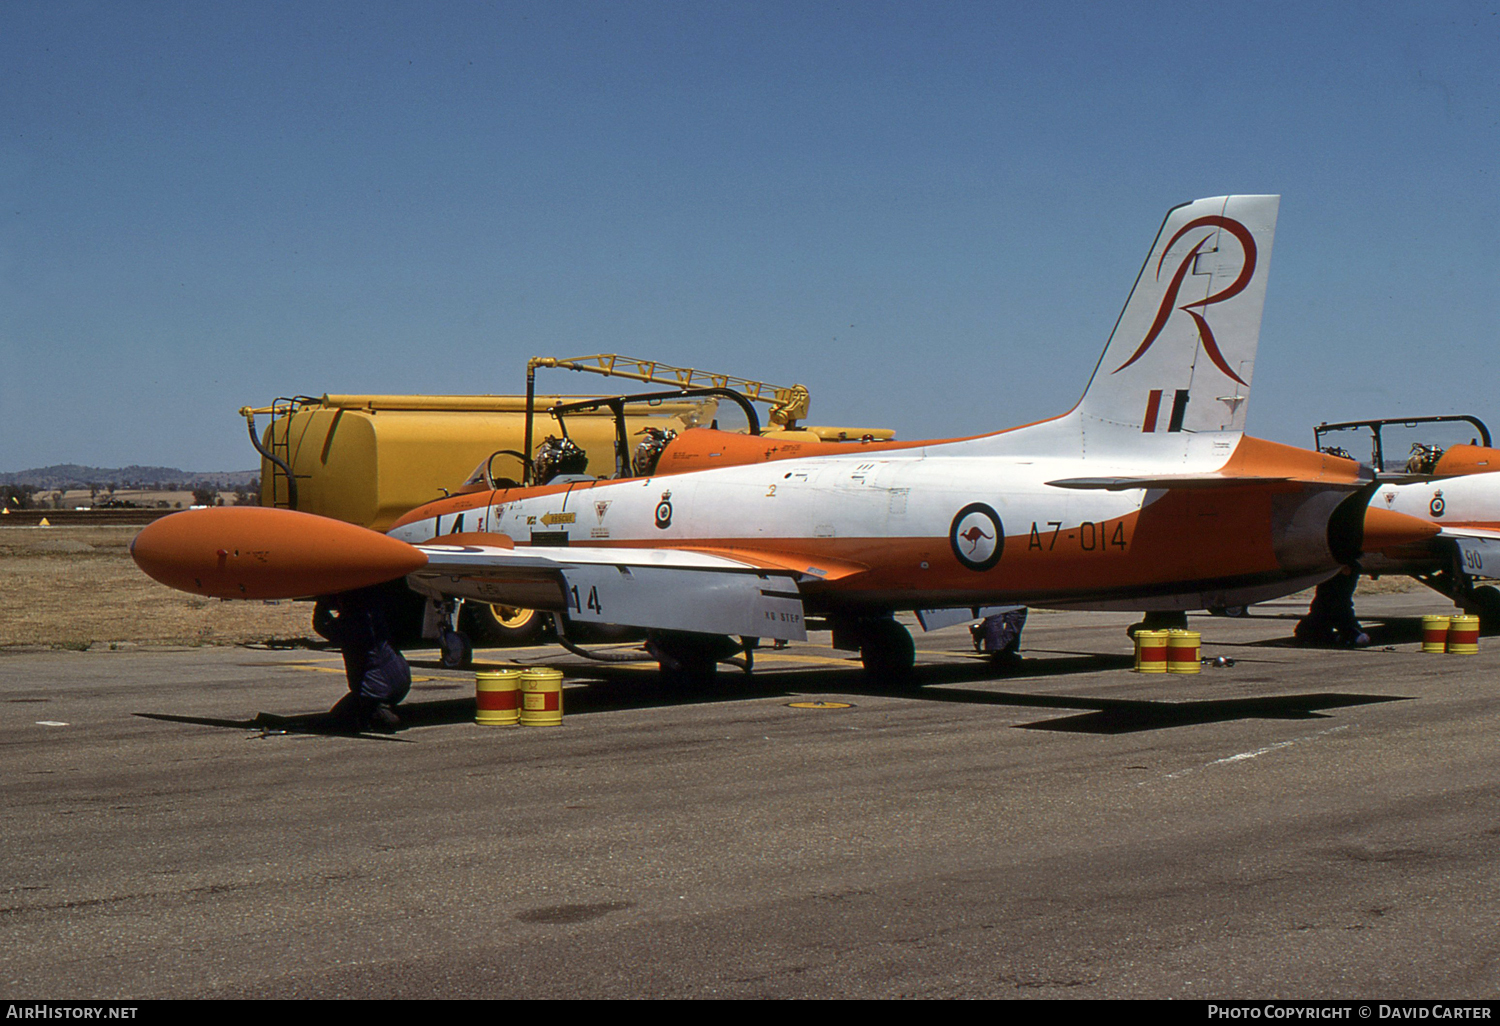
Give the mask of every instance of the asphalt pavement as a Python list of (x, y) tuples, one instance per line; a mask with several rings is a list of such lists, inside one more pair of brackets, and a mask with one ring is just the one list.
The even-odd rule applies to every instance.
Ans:
[(1126, 614), (1032, 613), (1020, 669), (1002, 675), (974, 653), (964, 627), (917, 636), (920, 687), (869, 682), (853, 658), (814, 643), (758, 653), (753, 675), (726, 667), (712, 690), (665, 690), (648, 663), (600, 667), (551, 648), (481, 651), (480, 662), (559, 666), (568, 676), (561, 727), (476, 727), (473, 678), (412, 652), (416, 682), (396, 735), (341, 735), (323, 717), (345, 688), (337, 652), (228, 648), (8, 652), (0, 656), (0, 979), (8, 999), (212, 997), (866, 997), (1487, 998), (1500, 989), (1500, 718), (1494, 698), (1500, 639), (1484, 638), (1478, 656), (1420, 654), (1416, 615), (1451, 611), (1445, 600), (1425, 592), (1360, 600), (1376, 644), (1363, 651), (1308, 650), (1287, 645), (1297, 603), (1264, 604), (1242, 619), (1193, 616), (1207, 655), (1235, 660), (1193, 676), (1132, 673)]

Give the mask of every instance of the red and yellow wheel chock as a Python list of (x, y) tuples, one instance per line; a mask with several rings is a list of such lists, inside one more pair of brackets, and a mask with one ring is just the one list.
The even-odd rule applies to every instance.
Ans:
[(1172, 630), (1139, 630), (1135, 636), (1135, 671), (1143, 673), (1169, 673), (1188, 674), (1201, 672), (1201, 632), (1173, 628)]

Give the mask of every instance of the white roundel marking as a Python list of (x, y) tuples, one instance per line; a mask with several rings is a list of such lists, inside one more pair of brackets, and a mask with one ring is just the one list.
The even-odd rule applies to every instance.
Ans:
[(1003, 529), (995, 511), (981, 502), (965, 506), (955, 518), (950, 529), (950, 542), (954, 552), (961, 563), (971, 569), (982, 570), (988, 569), (998, 562), (1004, 543)]

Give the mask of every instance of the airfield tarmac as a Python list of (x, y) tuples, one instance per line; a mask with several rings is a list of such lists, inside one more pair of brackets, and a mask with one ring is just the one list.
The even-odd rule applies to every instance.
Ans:
[(596, 667), (554, 649), (484, 650), (480, 661), (512, 658), (566, 669), (565, 720), (560, 728), (475, 727), (472, 674), (443, 670), (416, 651), (406, 729), (391, 737), (326, 734), (317, 720), (345, 688), (337, 652), (220, 647), (0, 654), (0, 786), (6, 823), (0, 842), (0, 979), (10, 999), (214, 997), (1233, 997), (1486, 998), (1500, 990), (1500, 710), (1495, 698), (1500, 639), (1486, 638), (1477, 657), (1421, 655), (1414, 616), (1450, 608), (1427, 591), (1360, 599), (1377, 644), (1365, 651), (1312, 651), (1285, 646), (1300, 603), (1263, 604), (1249, 619), (1193, 617), (1206, 653), (1237, 661), (1193, 676), (1132, 674), (1125, 614), (1032, 613), (1021, 671), (1001, 677), (973, 653), (964, 627), (916, 637), (925, 686), (906, 693), (872, 689), (848, 655), (810, 644), (760, 654), (753, 677), (727, 668), (711, 693), (663, 692), (649, 666)]

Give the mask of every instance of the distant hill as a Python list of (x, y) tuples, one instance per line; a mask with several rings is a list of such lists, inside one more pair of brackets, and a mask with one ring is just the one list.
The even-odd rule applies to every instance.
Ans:
[(196, 487), (213, 487), (224, 490), (234, 490), (248, 487), (261, 476), (259, 470), (237, 471), (185, 471), (173, 468), (135, 465), (114, 469), (68, 464), (0, 474), (0, 485), (30, 486), (42, 490), (101, 487), (113, 484), (117, 487), (159, 487), (163, 489), (189, 490)]

